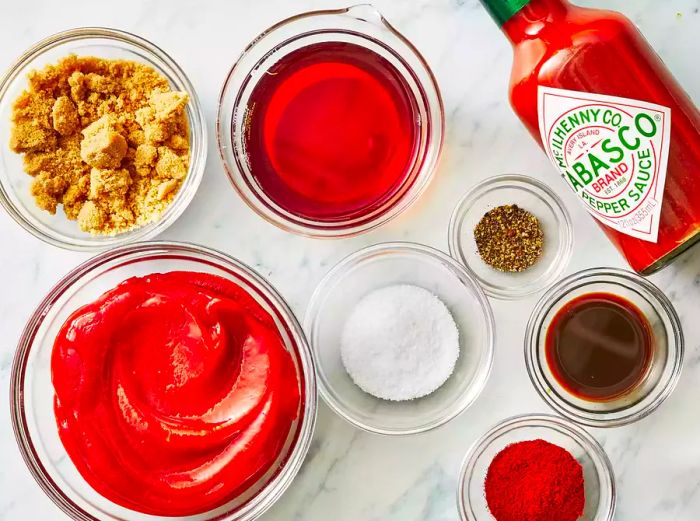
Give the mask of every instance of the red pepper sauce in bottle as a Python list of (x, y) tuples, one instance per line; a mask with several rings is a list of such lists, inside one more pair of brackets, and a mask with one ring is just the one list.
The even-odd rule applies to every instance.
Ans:
[(514, 60), (510, 83), (510, 99), (514, 110), (594, 217), (634, 270), (647, 275), (660, 269), (700, 239), (700, 112), (632, 22), (619, 13), (577, 7), (564, 0), (481, 0), (514, 46)]

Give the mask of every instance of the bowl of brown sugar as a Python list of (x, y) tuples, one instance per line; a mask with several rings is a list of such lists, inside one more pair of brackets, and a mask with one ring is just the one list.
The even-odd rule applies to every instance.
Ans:
[(193, 198), (203, 174), (206, 157), (206, 129), (199, 101), (189, 80), (172, 58), (150, 42), (129, 33), (105, 28), (78, 28), (55, 34), (34, 45), (10, 67), (0, 81), (0, 203), (23, 228), (48, 243), (71, 250), (99, 250), (154, 237), (175, 221)]

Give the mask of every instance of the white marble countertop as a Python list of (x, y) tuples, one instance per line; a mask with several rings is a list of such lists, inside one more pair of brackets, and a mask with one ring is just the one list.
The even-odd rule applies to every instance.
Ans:
[[(442, 162), (431, 188), (410, 211), (376, 231), (351, 240), (319, 241), (292, 236), (262, 221), (241, 202), (225, 178), (214, 139), (210, 139), (207, 171), (200, 189), (189, 209), (161, 238), (192, 241), (223, 250), (253, 266), (272, 281), (301, 317), (311, 292), (326, 270), (344, 255), (366, 245), (389, 240), (413, 240), (446, 250), (448, 218), (460, 195), (478, 180), (497, 173), (519, 172), (550, 181), (570, 207), (576, 230), (574, 253), (568, 272), (599, 265), (623, 266), (623, 261), (573, 197), (555, 178), (554, 170), (512, 113), (505, 98), (511, 58), (509, 45), (476, 0), (376, 0), (375, 6), (426, 55), (441, 85), (447, 112), (447, 138)], [(514, 414), (550, 411), (534, 390), (526, 374), (521, 341), (534, 298), (513, 303), (493, 302), (497, 325), (496, 363), (484, 393), (466, 413), (434, 432), (398, 440), (359, 432), (321, 405), (314, 442), (303, 469), (281, 500), (264, 517), (264, 521), (451, 521), (457, 519), (456, 492), (459, 467), (468, 445), (496, 422)], [(6, 67), (32, 43), (54, 32), (76, 26), (105, 25), (140, 34), (165, 49), (186, 71), (199, 93), (212, 137), (217, 101), (223, 77), (244, 46), (262, 30), (282, 18), (305, 10), (343, 6), (338, 0), (120, 0), (115, 2), (6, 0), (0, 15), (0, 68)], [(685, 329), (688, 349), (682, 378), (673, 395), (650, 417), (629, 427), (592, 431), (610, 455), (618, 478), (618, 521), (693, 521), (700, 518), (700, 417), (697, 394), (700, 367), (700, 250), (699, 246), (668, 269), (652, 277), (676, 305)], [(0, 395), (0, 520), (17, 521), (65, 519), (33, 481), (20, 458), (10, 426), (7, 395), (13, 354), (20, 331), (37, 302), (62, 275), (89, 256), (55, 249), (30, 236), (0, 210)], [(700, 0), (579, 0), (578, 4), (605, 6), (623, 11), (637, 23), (695, 101), (700, 103), (700, 73), (697, 68), (700, 49)]]

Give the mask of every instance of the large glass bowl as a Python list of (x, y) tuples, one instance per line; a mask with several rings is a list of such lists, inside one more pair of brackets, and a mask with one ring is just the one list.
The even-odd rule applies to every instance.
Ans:
[[(545, 293), (535, 307), (528, 323), (525, 338), (525, 359), (529, 376), (538, 393), (555, 411), (581, 424), (596, 427), (613, 427), (637, 421), (654, 411), (671, 393), (677, 384), (682, 366), (684, 350), (684, 340), (680, 320), (671, 302), (657, 287), (647, 280), (632, 272), (613, 268), (597, 268), (580, 271), (562, 280)], [(610, 401), (601, 402), (585, 400), (574, 395), (559, 383), (548, 365), (545, 349), (547, 331), (551, 322), (561, 308), (573, 299), (582, 295), (597, 292), (610, 293), (620, 296), (634, 304), (647, 318), (651, 327), (653, 339), (653, 350), (650, 365), (642, 381), (629, 392)]]
[(495, 426), (471, 446), (465, 458), (461, 473), (458, 491), (458, 505), (462, 521), (485, 521), (493, 518), (489, 512), (484, 493), (484, 485), (488, 469), (495, 456), (510, 444), (526, 441), (541, 439), (566, 449), (582, 466), (584, 477), (585, 504), (583, 517), (579, 521), (613, 521), (616, 502), (616, 491), (614, 475), (611, 464), (604, 450), (592, 436), (566, 419), (548, 415), (524, 415), (510, 418)]
[[(414, 46), (388, 23), (371, 5), (365, 4), (342, 9), (308, 12), (283, 20), (262, 33), (249, 45), (229, 72), (221, 92), (217, 121), (218, 147), (227, 173), (235, 189), (249, 206), (262, 217), (281, 228), (302, 235), (327, 238), (352, 236), (369, 230), (389, 221), (411, 205), (425, 190), (437, 165), (443, 143), (444, 125), (444, 109), (437, 82), (426, 61)], [(281, 58), (298, 49), (321, 42), (347, 42), (370, 49), (390, 62), (400, 74), (415, 101), (419, 137), (411, 167), (400, 186), (384, 201), (355, 215), (332, 221), (319, 221), (293, 214), (274, 202), (262, 189), (251, 171), (245, 139), (251, 94), (261, 77), (267, 74)]]
[[(204, 172), (207, 147), (207, 136), (205, 122), (199, 100), (192, 85), (185, 74), (170, 56), (153, 44), (133, 34), (108, 28), (89, 27), (68, 30), (51, 36), (34, 45), (11, 66), (0, 80), (0, 202), (15, 221), (26, 230), (45, 242), (71, 250), (96, 251), (154, 237), (173, 223), (183, 212), (195, 195)], [(156, 221), (114, 236), (96, 235), (81, 231), (77, 223), (67, 219), (60, 206), (54, 216), (36, 206), (29, 188), (33, 178), (24, 172), (22, 156), (9, 150), (12, 103), (27, 86), (27, 73), (58, 61), (70, 54), (135, 61), (152, 67), (168, 80), (173, 90), (188, 92), (190, 98), (186, 111), (189, 124), (190, 162), (187, 176), (170, 205)]]
[[(444, 253), (422, 245), (407, 243), (383, 243), (363, 249), (348, 256), (328, 272), (313, 294), (303, 322), (316, 360), (321, 395), (335, 412), (354, 425), (370, 432), (389, 435), (408, 435), (426, 431), (444, 424), (468, 408), (477, 398), (485, 386), (492, 366), (494, 345), (494, 320), (488, 300), (479, 286), (462, 266)], [(399, 402), (382, 400), (364, 392), (353, 382), (343, 366), (340, 350), (340, 340), (345, 320), (359, 300), (374, 290), (398, 284), (406, 284), (424, 288), (439, 298), (450, 311), (459, 331), (460, 354), (452, 374), (443, 385), (431, 394), (422, 398)]]
[[(249, 521), (258, 517), (279, 498), (297, 473), (310, 445), (316, 414), (316, 384), (313, 361), (301, 327), (283, 299), (268, 282), (244, 264), (219, 252), (184, 243), (152, 242), (120, 247), (92, 258), (69, 273), (52, 289), (30, 318), (19, 341), (12, 370), (10, 395), (12, 422), (19, 448), (32, 475), (44, 491), (62, 511), (74, 520), (145, 521), (184, 519), (191, 521), (228, 520), (233, 521)], [(68, 316), (79, 307), (93, 301), (104, 292), (129, 277), (177, 270), (203, 272), (225, 277), (247, 290), (274, 319), (288, 351), (292, 354), (301, 387), (302, 410), (275, 465), (256, 483), (236, 499), (214, 510), (201, 514), (178, 518), (146, 515), (116, 505), (94, 491), (78, 472), (68, 456), (59, 438), (54, 411), (54, 393), (51, 381), (50, 359), (55, 335)]]

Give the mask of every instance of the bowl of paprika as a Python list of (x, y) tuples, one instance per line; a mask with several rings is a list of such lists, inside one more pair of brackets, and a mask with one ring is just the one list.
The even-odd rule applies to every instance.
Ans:
[(510, 418), (495, 426), (473, 444), (466, 456), (462, 469), (458, 491), (458, 505), (462, 521), (521, 521), (525, 519), (557, 519), (561, 521), (611, 521), (614, 515), (616, 495), (614, 475), (610, 461), (602, 448), (592, 436), (570, 421), (553, 415), (524, 415)]

